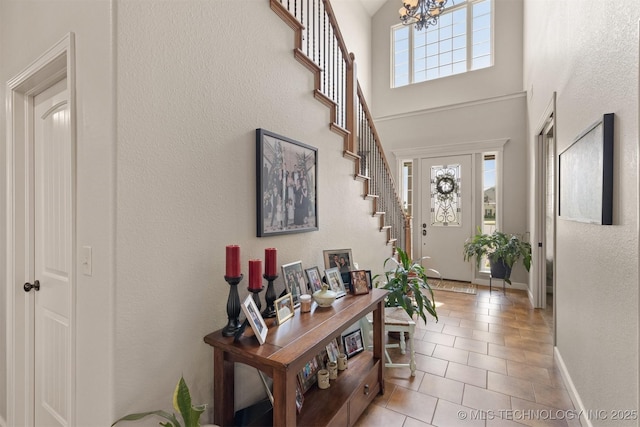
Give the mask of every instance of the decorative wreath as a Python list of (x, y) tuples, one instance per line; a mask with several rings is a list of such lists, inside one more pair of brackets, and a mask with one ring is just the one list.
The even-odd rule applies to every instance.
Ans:
[(457, 192), (457, 185), (456, 181), (452, 176), (448, 175), (442, 175), (438, 177), (437, 176), (435, 184), (438, 193), (444, 196), (448, 196), (453, 193)]

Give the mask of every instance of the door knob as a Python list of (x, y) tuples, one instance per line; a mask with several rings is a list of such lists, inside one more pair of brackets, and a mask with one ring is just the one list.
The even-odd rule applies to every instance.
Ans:
[(25, 292), (29, 292), (32, 290), (30, 289), (35, 289), (35, 291), (39, 291), (40, 289), (40, 284), (38, 280), (35, 280), (34, 284), (28, 283), (30, 282), (25, 283), (23, 287)]

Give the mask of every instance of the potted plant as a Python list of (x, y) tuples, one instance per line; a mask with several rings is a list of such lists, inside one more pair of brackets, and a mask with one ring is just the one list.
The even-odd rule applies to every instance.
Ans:
[(185, 381), (181, 376), (173, 395), (173, 408), (181, 414), (184, 424), (180, 423), (175, 414), (160, 410), (130, 414), (119, 419), (112, 424), (112, 427), (121, 421), (132, 421), (141, 419), (149, 415), (156, 415), (169, 421), (159, 424), (165, 427), (200, 427), (200, 416), (206, 408), (206, 404), (198, 405), (192, 405), (190, 393)]
[(495, 278), (504, 279), (507, 283), (511, 284), (510, 276), (512, 268), (517, 261), (521, 260), (527, 271), (530, 271), (531, 259), (531, 245), (519, 235), (501, 232), (497, 230), (490, 234), (482, 233), (478, 227), (478, 233), (466, 241), (464, 245), (464, 261), (470, 261), (474, 256), (476, 259), (476, 265), (479, 270), (482, 259), (486, 256), (489, 260), (491, 267), (491, 275)]
[[(426, 323), (427, 321), (425, 310), (438, 320), (433, 292), (428, 282), (425, 268), (421, 265), (419, 261), (414, 261), (410, 259), (406, 252), (397, 247), (397, 261), (393, 256), (385, 260), (383, 267), (386, 268), (387, 263), (391, 262), (395, 264), (394, 269), (384, 272), (386, 282), (381, 285), (378, 281), (375, 286), (389, 291), (385, 301), (385, 306), (390, 307), (402, 307), (412, 319), (415, 313)], [(423, 289), (429, 290), (427, 294), (422, 292)], [(377, 274), (374, 279), (379, 278)]]

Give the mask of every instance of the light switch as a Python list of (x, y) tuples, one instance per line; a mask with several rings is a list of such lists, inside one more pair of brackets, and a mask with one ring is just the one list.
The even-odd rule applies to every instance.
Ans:
[(83, 274), (87, 276), (92, 276), (92, 247), (88, 246), (83, 246), (81, 252), (81, 266)]

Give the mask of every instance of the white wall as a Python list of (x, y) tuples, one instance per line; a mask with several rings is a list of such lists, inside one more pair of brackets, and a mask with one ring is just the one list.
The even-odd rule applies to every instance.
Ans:
[(397, 88), (391, 88), (391, 71), (390, 60), (391, 27), (399, 23), (398, 10), (401, 5), (399, 1), (388, 0), (373, 17), (372, 41), (373, 51), (372, 57), (374, 69), (372, 86), (373, 94), (372, 107), (374, 118), (378, 118), (471, 101), (488, 99), (498, 96), (509, 95), (522, 90), (522, 40), (521, 36), (523, 0), (494, 0), (494, 49), (495, 53), (494, 66), (466, 73)]
[[(391, 250), (371, 213), (371, 202), (362, 200), (363, 185), (353, 180), (354, 163), (342, 157), (342, 139), (329, 131), (329, 111), (312, 97), (313, 76), (292, 57), (293, 33), (270, 9), (267, 1), (256, 2), (251, 14), (244, 14), (240, 31), (233, 1), (123, 1), (51, 2), (0, 0), (1, 49), (3, 53), (0, 80), (7, 81), (71, 30), (76, 32), (78, 128), (78, 205), (77, 246), (93, 246), (93, 277), (78, 275), (77, 304), (78, 335), (77, 426), (104, 426), (127, 412), (171, 408), (171, 394), (180, 374), (188, 381), (195, 402), (213, 403), (212, 349), (202, 341), (204, 335), (225, 325), (228, 285), (223, 281), (225, 244), (241, 244), (244, 273), (248, 257), (263, 257), (265, 247), (278, 247), (280, 264), (301, 259), (305, 267), (323, 264), (322, 249), (351, 248), (357, 263), (378, 273)], [(255, 235), (255, 128), (262, 127), (319, 148), (319, 232), (256, 239)], [(151, 418), (143, 425), (157, 425)], [(284, 287), (279, 278), (275, 289)], [(6, 208), (2, 198), (0, 212)]]
[[(270, 10), (268, 1), (252, 2), (252, 13), (243, 14), (240, 25), (235, 4), (230, 1), (167, 1), (145, 2), (126, 0), (118, 2), (117, 25), (117, 112), (117, 209), (114, 398), (116, 415), (170, 405), (171, 392), (181, 373), (192, 389), (194, 402), (212, 402), (212, 349), (202, 341), (206, 334), (225, 325), (228, 286), (224, 280), (225, 244), (240, 244), (245, 277), (249, 257), (264, 257), (264, 247), (277, 247), (279, 264), (301, 260), (304, 267), (323, 266), (322, 249), (351, 248), (358, 265), (379, 271), (392, 249), (384, 244), (384, 233), (379, 233), (370, 202), (362, 200), (362, 184), (353, 180), (354, 163), (342, 157), (342, 139), (329, 131), (329, 111), (312, 96), (313, 77), (293, 56), (293, 31)], [(261, 127), (313, 146), (319, 149), (319, 232), (261, 238), (255, 238), (255, 129)], [(240, 286), (241, 298), (246, 294), (246, 277)], [(283, 286), (281, 277), (275, 282), (279, 293)]]
[[(77, 336), (76, 356), (77, 366), (76, 386), (77, 390), (77, 425), (108, 425), (112, 420), (110, 388), (111, 334), (111, 305), (113, 261), (112, 253), (113, 211), (112, 197), (113, 145), (113, 94), (110, 29), (110, 0), (48, 2), (1, 0), (0, 5), (0, 17), (2, 61), (0, 80), (6, 83), (72, 30), (76, 35), (77, 141), (77, 247), (88, 245), (93, 247), (93, 277), (77, 274), (76, 306)], [(0, 129), (4, 129), (7, 115), (2, 111)], [(4, 219), (6, 202), (2, 196), (0, 207)], [(4, 153), (6, 139), (4, 130), (0, 135)], [(21, 283), (16, 283), (17, 296), (22, 298)], [(0, 91), (4, 96), (5, 84)]]
[[(557, 94), (556, 136), (558, 153), (564, 151), (584, 129), (607, 113), (615, 113), (614, 162), (614, 226), (602, 226), (585, 224), (557, 219), (556, 268), (557, 347), (570, 375), (578, 395), (587, 410), (638, 409), (638, 50), (638, 24), (640, 16), (640, 4), (634, 0), (625, 0), (603, 13), (588, 0), (561, 2), (526, 0), (525, 5), (525, 39), (524, 72), (525, 86), (528, 90), (528, 120), (530, 127), (538, 126), (555, 90)], [(529, 136), (529, 154), (534, 152), (535, 140), (532, 127)], [(612, 425), (613, 421), (591, 420), (594, 426)], [(618, 421), (616, 425), (637, 425), (637, 421)], [(531, 224), (534, 210), (529, 210)]]
[(360, 1), (348, 0), (332, 0), (331, 4), (336, 16), (341, 33), (345, 41), (346, 46), (350, 53), (354, 53), (357, 70), (357, 78), (366, 100), (369, 103), (372, 98), (371, 90), (372, 72), (371, 17), (365, 9)]

